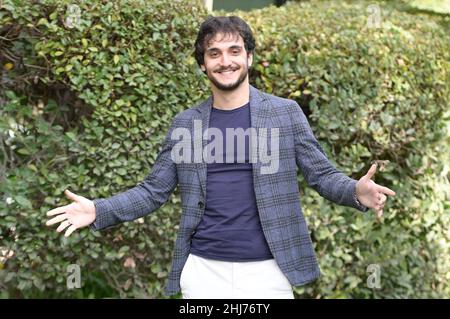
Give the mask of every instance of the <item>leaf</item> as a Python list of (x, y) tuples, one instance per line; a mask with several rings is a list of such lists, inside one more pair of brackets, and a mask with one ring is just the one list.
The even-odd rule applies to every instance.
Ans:
[(22, 148), (18, 150), (17, 149), (17, 153), (24, 155), (31, 155), (30, 151), (28, 150), (30, 149)]
[(54, 12), (50, 14), (50, 17), (49, 15), (50, 20), (56, 20), (58, 16), (58, 12), (56, 11), (54, 11)]
[(4, 65), (4, 69), (8, 71), (12, 69), (13, 69), (14, 65), (14, 64), (9, 62), (5, 64)]
[(33, 208), (31, 203), (28, 199), (21, 195), (16, 195), (18, 196), (14, 196), (14, 199), (21, 207), (29, 209)]
[(76, 141), (76, 135), (72, 132), (66, 132), (65, 135), (69, 137), (71, 140)]
[(43, 25), (48, 25), (49, 22), (48, 21), (46, 18), (41, 18), (36, 25), (38, 26)]

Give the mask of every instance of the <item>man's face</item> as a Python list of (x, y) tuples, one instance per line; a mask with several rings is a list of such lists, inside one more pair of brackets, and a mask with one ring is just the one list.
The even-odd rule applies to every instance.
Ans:
[(244, 46), (244, 41), (240, 35), (225, 35), (222, 33), (218, 33), (206, 46), (204, 57), (204, 65), (201, 65), (201, 70), (205, 72), (214, 86), (223, 91), (231, 91), (237, 88), (247, 79), (248, 69), (252, 62), (253, 55), (247, 53)]

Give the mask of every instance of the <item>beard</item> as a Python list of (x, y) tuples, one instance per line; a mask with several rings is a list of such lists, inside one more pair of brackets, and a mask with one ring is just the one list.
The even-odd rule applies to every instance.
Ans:
[(209, 79), (219, 90), (226, 91), (230, 91), (234, 90), (240, 86), (245, 80), (248, 74), (248, 68), (246, 65), (244, 71), (240, 74), (239, 78), (234, 82), (228, 84), (224, 84), (220, 82), (213, 76), (208, 72), (206, 72), (207, 75)]

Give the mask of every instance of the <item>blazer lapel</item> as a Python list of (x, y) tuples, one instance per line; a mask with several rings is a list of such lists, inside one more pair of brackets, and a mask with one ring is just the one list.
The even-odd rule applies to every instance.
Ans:
[[(194, 159), (204, 199), (206, 200), (206, 183), (207, 165), (203, 158), (203, 151), (206, 146), (208, 141), (203, 139), (203, 133), (209, 128), (210, 112), (212, 107), (213, 101), (212, 95), (199, 106), (200, 115), (193, 120), (192, 126), (192, 130), (194, 137), (194, 158), (197, 152), (197, 158)], [(195, 120), (201, 120), (201, 132), (200, 129), (200, 125), (195, 125)]]
[(260, 157), (258, 153), (259, 143), (259, 137), (267, 138), (267, 129), (264, 135), (262, 134), (265, 132), (260, 129), (265, 128), (269, 129), (271, 126), (271, 116), (270, 109), (267, 98), (263, 94), (262, 92), (250, 85), (250, 101), (251, 123), (251, 127), (256, 129), (256, 136), (251, 138), (252, 141), (251, 146), (252, 157), (257, 157), (253, 159), (252, 169), (254, 178), (254, 187), (256, 187), (259, 180), (258, 177), (260, 173), (261, 169), (260, 170), (261, 164)]

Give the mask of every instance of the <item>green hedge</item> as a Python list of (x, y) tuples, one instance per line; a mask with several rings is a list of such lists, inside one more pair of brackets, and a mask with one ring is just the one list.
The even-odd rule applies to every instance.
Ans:
[[(199, 3), (184, 1), (115, 1), (88, 5), (81, 1), (19, 1), (5, 0), (0, 13), (0, 62), (3, 69), (0, 85), (0, 161), (2, 165), (0, 189), (0, 250), (14, 253), (0, 262), (0, 297), (161, 297), (169, 269), (181, 208), (178, 194), (154, 214), (100, 233), (83, 230), (66, 239), (44, 225), (46, 210), (69, 203), (63, 194), (65, 188), (89, 198), (107, 197), (132, 187), (145, 178), (151, 168), (169, 124), (174, 115), (209, 95), (208, 82), (196, 65), (192, 53), (196, 33), (206, 14)], [(449, 138), (447, 134), (449, 90), (449, 36), (444, 27), (448, 18), (413, 14), (392, 9), (380, 29), (367, 28), (367, 3), (301, 2), (238, 14), (250, 22), (258, 43), (250, 81), (258, 87), (272, 93), (297, 100), (307, 114), (314, 131), (331, 160), (343, 171), (356, 178), (364, 174), (372, 160), (389, 161), (384, 172), (377, 174), (376, 181), (395, 190), (398, 196), (388, 202), (384, 218), (377, 222), (373, 214), (362, 215), (351, 209), (340, 207), (324, 200), (309, 188), (302, 187), (302, 201), (323, 273), (321, 279), (307, 286), (296, 288), (298, 298), (341, 297), (450, 297), (449, 274), (450, 259), (449, 206)], [(82, 289), (68, 290), (66, 286), (67, 267), (70, 263), (81, 266)], [(366, 282), (369, 264), (381, 265), (381, 289), (368, 289)], [(67, 6), (78, 3), (82, 14), (74, 18)], [(67, 19), (70, 14), (77, 27), (71, 29)], [(299, 184), (306, 186), (300, 174)]]

